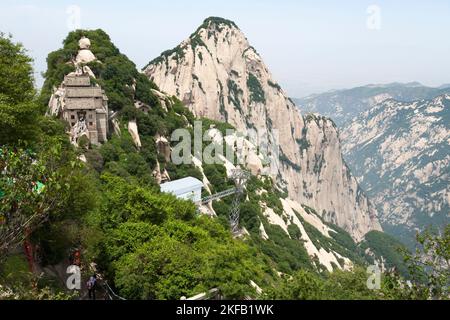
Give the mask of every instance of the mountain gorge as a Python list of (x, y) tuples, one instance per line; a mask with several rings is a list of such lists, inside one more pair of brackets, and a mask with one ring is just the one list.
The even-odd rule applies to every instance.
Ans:
[[(253, 128), (269, 136), (269, 143), (280, 150), (280, 156), (271, 163), (276, 172), (271, 171), (279, 189), (287, 191), (291, 199), (315, 209), (324, 220), (336, 224), (351, 234), (353, 238), (360, 241), (367, 232), (380, 229), (375, 210), (343, 161), (337, 129), (333, 122), (327, 118), (313, 115), (303, 116), (274, 79), (258, 53), (249, 43), (245, 36), (235, 23), (221, 18), (208, 18), (190, 37), (175, 48), (165, 52), (148, 64), (143, 70), (150, 80), (156, 83), (161, 90), (180, 99), (196, 116), (209, 118), (230, 123), (239, 131), (246, 133)], [(252, 166), (255, 174), (264, 171), (264, 165), (258, 162)]]
[(444, 94), (429, 100), (421, 100), (413, 102), (401, 102), (391, 99), (385, 100), (359, 115), (343, 128), (341, 136), (344, 154), (349, 165), (363, 188), (377, 206), (382, 225), (388, 232), (397, 236), (406, 243), (411, 244), (415, 233), (430, 225), (441, 227), (448, 225), (450, 208), (449, 169), (450, 156), (448, 152), (450, 141), (449, 115), (450, 95)]

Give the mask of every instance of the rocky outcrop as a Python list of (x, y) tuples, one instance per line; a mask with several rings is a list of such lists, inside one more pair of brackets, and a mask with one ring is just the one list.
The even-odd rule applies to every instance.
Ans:
[[(267, 207), (265, 203), (261, 203), (262, 208), (264, 208), (264, 215), (270, 224), (278, 225), (286, 234), (286, 236), (291, 237), (288, 230), (289, 225), (297, 226), (299, 232), (299, 236), (298, 240), (302, 242), (308, 255), (313, 261), (317, 259), (317, 263), (325, 267), (329, 272), (333, 271), (335, 267), (347, 270), (352, 268), (353, 264), (350, 259), (341, 255), (337, 252), (333, 250), (319, 246), (318, 243), (313, 241), (313, 234), (308, 234), (305, 228), (306, 222), (327, 238), (332, 239), (332, 234), (337, 232), (323, 223), (321, 219), (313, 213), (308, 212), (297, 202), (287, 199), (281, 199), (283, 210), (282, 215), (276, 214), (272, 208)], [(260, 232), (261, 238), (265, 240), (270, 239), (265, 230), (261, 223)]]
[(76, 59), (76, 63), (79, 64), (86, 64), (96, 60), (95, 56), (90, 49), (91, 43), (89, 39), (85, 37), (82, 37), (79, 41), (79, 49)]
[(135, 145), (138, 149), (142, 146), (138, 130), (137, 124), (135, 120), (133, 120), (128, 122), (128, 130)]
[(161, 154), (164, 158), (166, 162), (169, 162), (170, 161), (171, 149), (170, 144), (166, 137), (165, 137), (158, 134), (155, 137), (155, 141), (158, 154)]
[[(208, 18), (196, 32), (174, 49), (166, 52), (151, 62), (144, 69), (145, 74), (158, 85), (161, 90), (177, 97), (185, 103), (195, 115), (227, 122), (246, 134), (253, 128), (268, 135), (270, 146), (279, 147), (279, 157), (271, 160), (271, 165), (277, 169), (273, 174), (280, 187), (287, 190), (291, 198), (315, 208), (321, 213), (324, 218), (342, 227), (358, 240), (369, 230), (380, 229), (374, 210), (343, 162), (337, 130), (332, 121), (322, 117), (303, 117), (294, 104), (272, 77), (267, 67), (255, 49), (251, 47), (245, 36), (233, 22), (219, 18)], [(260, 165), (255, 157), (255, 169)]]

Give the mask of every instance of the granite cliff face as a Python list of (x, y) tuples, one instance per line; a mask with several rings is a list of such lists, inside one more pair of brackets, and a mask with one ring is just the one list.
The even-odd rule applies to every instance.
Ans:
[[(374, 209), (343, 161), (338, 133), (333, 121), (316, 115), (302, 116), (294, 104), (272, 77), (267, 67), (255, 49), (251, 47), (245, 36), (233, 22), (219, 18), (208, 18), (191, 36), (177, 47), (163, 53), (147, 65), (143, 71), (164, 92), (176, 96), (185, 103), (196, 116), (228, 122), (244, 133), (251, 129), (267, 132), (270, 137), (270, 144), (279, 146), (279, 157), (271, 163), (277, 168), (274, 175), (281, 189), (286, 189), (292, 199), (316, 209), (325, 220), (332, 222), (348, 231), (356, 240), (360, 240), (368, 231), (381, 229)], [(276, 130), (278, 134), (278, 141), (272, 133)]]
[(416, 101), (411, 103), (399, 102), (393, 99), (387, 100), (362, 113), (343, 129), (342, 136), (345, 156), (356, 177), (378, 208), (384, 229), (411, 244), (415, 231), (422, 231), (427, 225), (442, 226), (450, 222), (450, 190), (448, 185), (450, 156), (447, 151), (450, 141), (449, 115), (450, 95), (444, 94), (433, 99)]

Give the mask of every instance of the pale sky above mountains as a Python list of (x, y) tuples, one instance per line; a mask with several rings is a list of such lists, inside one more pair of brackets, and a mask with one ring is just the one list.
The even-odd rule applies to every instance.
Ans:
[(188, 37), (208, 16), (219, 16), (235, 21), (261, 55), (275, 77), (291, 97), (298, 97), (313, 93), (374, 83), (404, 82), (419, 81), (425, 85), (436, 86), (450, 82), (450, 43), (447, 38), (450, 33), (450, 0), (348, 1), (328, 1), (268, 0), (250, 1), (238, 0), (216, 1), (207, 0), (133, 1), (98, 1), (76, 0), (49, 1), (2, 0), (0, 4), (0, 31), (13, 34), (15, 40), (23, 43), (28, 49), (35, 62), (37, 85), (43, 85), (40, 73), (46, 70), (46, 57), (49, 52), (61, 47), (61, 42), (72, 28), (78, 26), (84, 29), (104, 29), (123, 53), (129, 56), (140, 68), (163, 51), (172, 48)]

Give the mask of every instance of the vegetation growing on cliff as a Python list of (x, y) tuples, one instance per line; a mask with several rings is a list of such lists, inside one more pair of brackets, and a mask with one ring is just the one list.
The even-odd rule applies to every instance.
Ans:
[(247, 85), (250, 91), (250, 101), (256, 103), (264, 103), (266, 102), (265, 95), (264, 91), (258, 79), (253, 73), (248, 73)]
[(233, 104), (234, 107), (242, 113), (242, 109), (241, 102), (243, 92), (236, 83), (236, 82), (231, 79), (229, 79), (227, 83), (229, 95), (228, 96), (228, 102)]
[[(394, 268), (402, 275), (407, 276), (408, 272), (401, 253), (402, 250), (406, 250), (405, 246), (400, 242), (394, 238), (382, 232), (373, 230), (367, 233), (364, 238), (364, 241), (360, 244), (360, 248), (364, 251), (368, 249), (374, 254), (378, 257), (382, 256), (386, 260), (385, 267), (389, 269)], [(373, 257), (369, 255), (365, 257), (370, 261), (373, 261)]]

